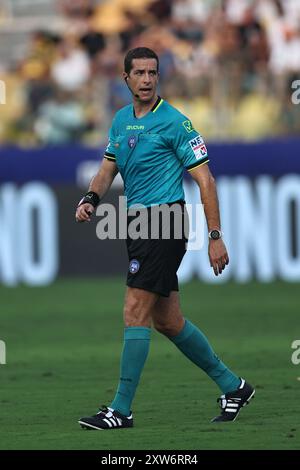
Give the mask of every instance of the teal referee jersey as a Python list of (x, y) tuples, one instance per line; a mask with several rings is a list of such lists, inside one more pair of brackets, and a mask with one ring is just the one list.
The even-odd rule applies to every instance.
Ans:
[(183, 169), (191, 170), (209, 161), (206, 147), (202, 137), (193, 127), (190, 120), (167, 102), (159, 97), (154, 106), (146, 115), (140, 118), (136, 118), (133, 105), (129, 105), (119, 110), (114, 117), (109, 135), (109, 143), (105, 152), (104, 158), (116, 162), (119, 171), (124, 181), (124, 188), (128, 207), (141, 204), (146, 207), (166, 203), (170, 203), (180, 200), (184, 200), (183, 181)]

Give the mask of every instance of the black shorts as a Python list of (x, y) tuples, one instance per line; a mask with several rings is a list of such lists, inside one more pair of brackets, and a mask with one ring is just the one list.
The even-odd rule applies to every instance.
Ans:
[[(160, 211), (167, 207), (174, 209), (174, 204), (178, 205), (176, 215), (170, 210), (170, 217), (159, 214), (159, 217), (155, 219), (156, 225), (151, 225), (154, 219), (153, 212), (154, 208), (149, 208), (140, 210), (136, 215), (130, 215), (130, 210), (127, 219), (127, 226), (129, 229), (131, 222), (135, 223), (142, 213), (148, 219), (143, 218), (143, 227), (148, 227), (148, 239), (140, 238), (134, 239), (130, 230), (128, 230), (127, 237), (127, 247), (129, 262), (127, 281), (128, 287), (140, 288), (148, 291), (153, 292), (165, 297), (169, 296), (171, 291), (178, 291), (178, 283), (177, 272), (186, 250), (188, 226), (188, 218), (185, 206), (184, 201), (178, 201), (175, 203), (165, 204), (154, 207)], [(151, 231), (151, 226), (155, 226), (154, 230), (155, 236)]]

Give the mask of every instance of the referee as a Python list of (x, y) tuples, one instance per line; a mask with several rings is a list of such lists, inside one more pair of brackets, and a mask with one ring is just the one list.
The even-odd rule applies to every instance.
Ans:
[[(131, 208), (143, 205), (147, 212), (149, 228), (151, 224), (152, 209), (172, 206), (178, 206), (183, 221), (185, 214), (183, 183), (183, 170), (188, 170), (199, 187), (209, 233), (209, 260), (216, 276), (220, 275), (229, 262), (228, 254), (222, 238), (218, 202), (215, 182), (209, 170), (207, 149), (202, 138), (186, 117), (156, 94), (159, 76), (159, 60), (155, 52), (145, 47), (140, 47), (129, 51), (125, 57), (123, 77), (133, 96), (133, 103), (119, 110), (114, 117), (110, 131), (108, 144), (101, 167), (91, 182), (88, 193), (81, 200), (76, 211), (76, 222), (89, 222), (92, 214), (110, 187), (118, 171), (123, 178), (128, 207), (128, 223), (135, 218), (130, 213)], [(121, 360), (119, 384), (114, 398), (108, 407), (103, 407), (97, 414), (79, 419), (79, 424), (84, 428), (97, 430), (133, 427), (131, 406), (149, 350), (151, 325), (168, 338), (184, 355), (205, 372), (218, 385), (222, 392), (220, 399), (221, 413), (211, 421), (218, 422), (235, 420), (240, 410), (255, 394), (253, 387), (235, 374), (217, 357), (203, 333), (182, 314), (179, 300), (177, 272), (186, 250), (186, 237), (182, 229), (182, 237), (175, 236), (175, 219), (162, 220), (159, 226), (159, 237), (143, 239), (126, 238), (129, 263), (124, 311), (124, 344)], [(170, 236), (166, 239), (162, 235), (164, 223), (169, 225)]]

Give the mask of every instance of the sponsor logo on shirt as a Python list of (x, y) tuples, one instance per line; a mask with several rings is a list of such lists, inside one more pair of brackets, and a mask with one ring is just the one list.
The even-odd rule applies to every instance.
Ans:
[(192, 124), (190, 120), (187, 120), (182, 123), (185, 129), (188, 133), (192, 132), (194, 129)]
[(145, 126), (141, 125), (127, 125), (126, 128), (126, 130), (144, 130), (145, 128)]
[(198, 160), (202, 158), (207, 156), (208, 154), (206, 146), (205, 146), (203, 138), (199, 135), (193, 139), (189, 141), (189, 143), (192, 149), (195, 156), (196, 160)]

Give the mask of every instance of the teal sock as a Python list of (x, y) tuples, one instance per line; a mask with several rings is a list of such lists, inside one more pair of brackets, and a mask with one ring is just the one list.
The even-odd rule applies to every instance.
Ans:
[(140, 377), (146, 360), (148, 355), (150, 342), (150, 335), (151, 329), (144, 327), (126, 327), (124, 333), (124, 345), (121, 360), (120, 375), (120, 379), (117, 391), (114, 399), (110, 407), (115, 410), (126, 416), (129, 416), (131, 411), (131, 406)]
[(169, 338), (186, 357), (207, 373), (210, 378), (215, 381), (224, 394), (238, 388), (240, 384), (240, 379), (231, 371), (224, 364), (217, 356), (212, 349), (205, 335), (194, 325), (189, 321), (185, 319), (185, 324), (180, 333), (176, 336)]

